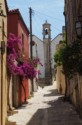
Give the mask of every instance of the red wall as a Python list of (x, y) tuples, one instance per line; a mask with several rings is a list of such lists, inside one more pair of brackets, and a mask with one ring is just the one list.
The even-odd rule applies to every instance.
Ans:
[[(12, 13), (8, 14), (8, 36), (10, 32), (11, 33), (12, 33), (16, 35), (17, 36), (22, 37), (22, 32), (24, 35), (24, 51), (25, 53), (24, 54), (27, 59), (28, 59), (29, 52), (29, 48), (28, 43), (29, 34), (25, 26), (20, 17), (18, 13), (13, 13), (11, 14)], [(23, 88), (21, 84), (21, 79), (20, 77), (19, 84), (19, 89), (18, 93), (19, 99), (18, 100), (20, 106), (24, 101), (25, 96)], [(26, 98), (28, 98), (29, 94), (29, 92), (28, 79), (24, 79), (23, 81), (23, 85), (25, 89), (26, 94)], [(20, 46), (21, 51), (22, 50), (22, 46)]]
[(10, 32), (11, 33), (12, 33), (16, 35), (17, 37), (18, 35), (18, 15), (17, 14), (13, 14), (12, 16), (12, 14), (8, 14), (8, 29), (7, 27), (8, 31), (8, 36)]

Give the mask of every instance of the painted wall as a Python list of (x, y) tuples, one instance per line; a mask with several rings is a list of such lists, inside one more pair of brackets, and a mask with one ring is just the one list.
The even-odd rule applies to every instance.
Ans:
[[(18, 46), (20, 47), (21, 55), (22, 58), (23, 56), (23, 59), (28, 59), (29, 51), (28, 38), (29, 40), (29, 33), (26, 28), (24, 24), (24, 23), (23, 19), (22, 19), (19, 11), (17, 10), (12, 10), (9, 12), (8, 19), (8, 23), (9, 27), (8, 30), (8, 34), (11, 33), (12, 33), (21, 38), (22, 41), (22, 34), (24, 37), (24, 41), (23, 39), (24, 47), (24, 53), (22, 53), (22, 45)], [(16, 107), (22, 104), (23, 101), (24, 103), (24, 93), (26, 92), (26, 96), (28, 99), (29, 93), (28, 80), (24, 79), (23, 78), (22, 84), (23, 82), (23, 87), (20, 83), (20, 79), (18, 75), (18, 80), (15, 80), (13, 81), (17, 82), (15, 81), (19, 82), (17, 84), (17, 88), (18, 88), (17, 90), (15, 85), (14, 88), (13, 94), (14, 98), (14, 102), (13, 103), (15, 107), (16, 105)], [(17, 97), (16, 99), (15, 93), (19, 94), (17, 96)], [(24, 90), (23, 88), (24, 85)], [(25, 92), (24, 91), (25, 88)]]
[[(5, 52), (3, 56), (1, 56), (1, 50), (0, 53), (0, 125), (5, 125), (6, 120), (7, 116), (7, 82), (6, 67), (6, 49)], [(0, 0), (0, 3), (3, 3), (1, 5), (1, 9), (2, 9), (4, 14), (6, 17), (1, 17), (0, 15), (0, 47), (1, 45), (1, 40), (2, 42), (4, 39), (6, 45), (7, 40), (7, 15), (6, 9), (5, 0)], [(5, 33), (3, 36), (2, 29), (3, 29), (2, 22), (4, 22), (4, 33)]]
[[(18, 89), (19, 93), (18, 94), (18, 106), (22, 105), (28, 98), (29, 94), (29, 88), (28, 79), (24, 78), (21, 80), (20, 76), (19, 78), (19, 85)], [(22, 81), (23, 85), (22, 87), (21, 83)], [(24, 89), (23, 87), (24, 85)]]
[[(14, 98), (13, 90), (15, 94), (17, 89), (15, 90), (15, 87), (14, 86), (17, 86), (18, 84), (15, 84), (16, 81), (15, 80), (12, 80), (14, 77), (13, 75), (11, 78), (9, 76), (7, 76), (8, 78), (7, 78), (7, 84), (9, 86), (9, 88), (7, 87), (7, 91), (9, 91), (9, 101), (8, 104), (7, 104), (8, 106), (7, 106), (9, 111), (9, 107), (12, 109), (13, 106), (15, 105), (15, 99)], [(7, 30), (8, 30), (8, 37), (10, 33), (12, 33), (15, 34), (16, 36), (18, 36), (18, 17), (17, 14), (14, 13), (12, 16), (12, 13), (8, 12), (8, 29)], [(16, 98), (17, 96), (15, 96)], [(13, 18), (14, 18), (14, 21)], [(15, 81), (15, 82), (12, 81)], [(13, 83), (12, 82), (13, 82)], [(10, 84), (10, 85), (9, 85)], [(8, 96), (8, 95), (7, 95)], [(12, 99), (13, 98), (13, 99)]]
[[(20, 36), (22, 40), (22, 33), (24, 36), (24, 51), (23, 55), (25, 59), (28, 59), (29, 52), (29, 48), (28, 43), (29, 33), (27, 33), (27, 31), (24, 26), (20, 18), (19, 16), (18, 25), (18, 36)], [(28, 98), (29, 94), (29, 90), (28, 86), (29, 88), (28, 83), (28, 79), (23, 79), (22, 83), (23, 82), (24, 89), (25, 87), (25, 92), (24, 91), (23, 87), (22, 87), (19, 82), (19, 104), (20, 105), (24, 102), (25, 96), (25, 94), (26, 92), (26, 100)], [(22, 52), (22, 46), (20, 47), (21, 49)], [(20, 82), (21, 82), (21, 81), (20, 80)]]
[[(13, 14), (12, 16), (12, 13), (8, 13), (8, 36), (10, 32), (11, 33), (12, 33), (16, 35), (17, 37), (18, 35), (18, 18), (17, 14)], [(13, 21), (13, 19), (14, 19), (14, 20)]]
[[(40, 40), (37, 36), (33, 35), (33, 40), (37, 45), (37, 54), (41, 61), (43, 65), (43, 67), (40, 66), (41, 75), (39, 75), (40, 78), (44, 78), (45, 76), (45, 69), (44, 60), (45, 62), (44, 53), (44, 45), (43, 41)], [(52, 65), (52, 69), (54, 69), (54, 62), (53, 57), (56, 51), (56, 45), (59, 44), (60, 41), (63, 40), (63, 35), (61, 34), (57, 35), (51, 42), (51, 53)], [(36, 56), (36, 45), (34, 45), (33, 48), (33, 56), (37, 57)]]
[[(24, 34), (24, 55), (26, 59), (28, 59), (29, 53), (29, 43), (28, 45), (29, 38), (29, 34), (23, 24), (20, 18), (19, 16), (18, 21), (18, 36), (21, 37), (22, 40), (22, 34)], [(20, 46), (21, 50), (22, 52), (22, 46)]]
[[(33, 55), (34, 57), (38, 56), (39, 57), (41, 62), (43, 65), (44, 66), (39, 66), (40, 72), (41, 70), (41, 75), (39, 75), (39, 78), (44, 78), (45, 76), (45, 71), (44, 58), (44, 45), (43, 41), (40, 40), (37, 36), (33, 35), (33, 40), (37, 45), (37, 49), (35, 44), (33, 47)], [(37, 55), (36, 53), (37, 50)]]

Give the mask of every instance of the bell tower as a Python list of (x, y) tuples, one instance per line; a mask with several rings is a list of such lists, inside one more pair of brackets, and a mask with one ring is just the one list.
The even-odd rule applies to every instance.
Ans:
[(43, 25), (43, 35), (44, 49), (44, 55), (45, 69), (45, 83), (46, 85), (50, 85), (51, 83), (51, 24), (50, 24), (46, 21)]

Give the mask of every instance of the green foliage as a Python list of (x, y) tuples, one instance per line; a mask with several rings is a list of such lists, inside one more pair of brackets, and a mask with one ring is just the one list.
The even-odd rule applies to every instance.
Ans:
[(61, 57), (61, 52), (59, 48), (58, 52), (57, 50), (54, 56), (54, 61), (56, 62), (56, 66), (57, 66), (62, 64)]
[(63, 70), (64, 74), (70, 78), (75, 74), (78, 72), (81, 76), (82, 74), (82, 45), (80, 41), (74, 41), (71, 46), (70, 44), (69, 46), (64, 44), (63, 42), (62, 45), (60, 45), (55, 55), (54, 56), (54, 60), (57, 66), (60, 65), (64, 66), (63, 67)]
[(77, 71), (81, 76), (82, 74), (82, 56), (78, 61), (77, 67)]
[(62, 65), (62, 56), (64, 49), (65, 51), (66, 45), (64, 41), (60, 41), (62, 42), (60, 43), (54, 56), (54, 61), (56, 64), (56, 66), (58, 66)]

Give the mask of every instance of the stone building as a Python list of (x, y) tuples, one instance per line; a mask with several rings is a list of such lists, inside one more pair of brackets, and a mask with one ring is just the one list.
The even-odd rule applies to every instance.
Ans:
[[(6, 82), (7, 84), (6, 80), (7, 82), (6, 69), (6, 50), (7, 36), (7, 5), (6, 0), (0, 0), (0, 125), (5, 125), (6, 120), (7, 116), (7, 88), (6, 84), (7, 86)], [(4, 49), (1, 49), (2, 48)]]
[[(76, 27), (76, 22), (81, 16), (82, 18), (82, 0), (65, 0), (65, 10), (64, 15), (65, 15), (66, 31), (66, 35), (67, 43), (68, 45), (72, 43), (78, 39), (77, 37), (76, 30), (75, 25)], [(68, 93), (72, 102), (76, 107), (79, 111), (82, 117), (82, 76), (79, 76), (78, 74), (76, 75), (70, 80), (69, 79), (67, 86), (68, 84)], [(79, 40), (81, 40), (80, 38)]]

